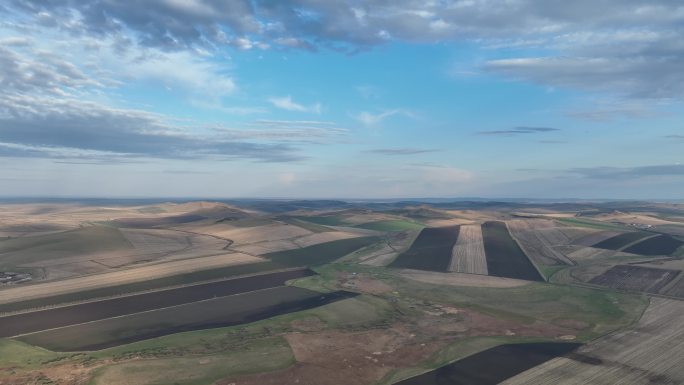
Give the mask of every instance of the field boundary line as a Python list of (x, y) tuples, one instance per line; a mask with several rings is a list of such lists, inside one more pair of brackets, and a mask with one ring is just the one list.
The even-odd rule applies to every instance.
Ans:
[(9, 312), (0, 312), (0, 318), (21, 314), (31, 313), (39, 311), (55, 309), (84, 304), (103, 301), (113, 299), (123, 298), (138, 295), (158, 292), (207, 284), (251, 277), (275, 273), (279, 273), (291, 271), (304, 270), (309, 268), (297, 267), (293, 268), (287, 268), (247, 274), (236, 276), (200, 281), (184, 284), (163, 287), (159, 288), (108, 296), (95, 298), (81, 301), (75, 301), (62, 303), (52, 306), (47, 306)]
[(623, 251), (628, 248), (644, 241), (657, 237), (661, 235), (656, 233), (650, 236), (645, 237), (632, 242), (614, 251)]
[(656, 293), (650, 293), (639, 291), (632, 291), (601, 286), (582, 282), (572, 282), (567, 285), (589, 289), (599, 290), (606, 291), (613, 291), (618, 292), (623, 294), (642, 295), (648, 297), (655, 297), (660, 298), (680, 301), (684, 301), (684, 298), (680, 297), (672, 296), (666, 294)]
[(505, 225), (507, 231), (511, 239), (516, 243), (527, 259), (537, 271), (537, 272), (544, 282), (549, 282), (547, 278), (542, 272), (533, 259), (528, 254), (522, 246), (521, 242), (518, 241), (518, 240), (513, 234), (509, 227), (509, 225), (507, 221), (502, 221)]
[(5, 338), (14, 339), (39, 333), (53, 331), (71, 327), (85, 325), (103, 321), (121, 318), (141, 314), (150, 313), (156, 311), (165, 310), (192, 304), (200, 303), (214, 300), (219, 298), (223, 298), (242, 295), (287, 287), (291, 287), (293, 286), (282, 285), (260, 289), (224, 296), (209, 298), (192, 302), (159, 308), (128, 314), (104, 318), (96, 320), (84, 322), (53, 328), (51, 328), (33, 332), (20, 334)]

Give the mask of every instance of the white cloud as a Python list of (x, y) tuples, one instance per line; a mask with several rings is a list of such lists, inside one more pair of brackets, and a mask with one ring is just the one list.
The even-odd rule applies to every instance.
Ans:
[(267, 99), (274, 107), (285, 110), (289, 111), (304, 112), (320, 114), (321, 112), (321, 103), (316, 103), (308, 106), (295, 102), (290, 95), (282, 97), (274, 97)]
[(391, 109), (393, 110), (388, 110), (378, 113), (374, 113), (363, 111), (355, 115), (354, 118), (363, 124), (367, 126), (374, 126), (380, 123), (384, 120), (392, 116), (399, 115), (410, 117), (414, 117), (414, 114), (406, 110), (400, 109)]

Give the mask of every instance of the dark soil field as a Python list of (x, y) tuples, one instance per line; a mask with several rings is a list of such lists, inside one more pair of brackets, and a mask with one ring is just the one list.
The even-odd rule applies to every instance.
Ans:
[(534, 281), (544, 281), (540, 274), (519, 246), (511, 236), (504, 222), (491, 221), (482, 224), (482, 232), (485, 252), (487, 263), (488, 275)]
[(399, 255), (389, 267), (415, 269), (442, 272), (448, 271), (451, 261), (453, 248), (458, 238), (460, 226), (448, 226), (450, 227), (428, 228), (423, 229), (411, 246), (407, 251)]
[(195, 283), (199, 282), (233, 277), (243, 275), (259, 273), (283, 268), (283, 266), (270, 262), (259, 262), (250, 264), (238, 265), (193, 272), (121, 285), (112, 286), (47, 297), (5, 304), (0, 304), (0, 314), (22, 310), (36, 309), (44, 307), (70, 303), (139, 292)]
[(644, 238), (655, 235), (653, 233), (637, 231), (638, 232), (630, 232), (617, 235), (595, 244), (592, 247), (611, 250), (619, 250), (624, 247), (632, 243)]
[(650, 293), (657, 293), (677, 276), (680, 272), (677, 270), (669, 270), (627, 265), (618, 265), (611, 268), (602, 274), (590, 280), (589, 283), (621, 290), (645, 292)]
[(177, 216), (172, 216), (153, 218), (122, 218), (112, 221), (113, 225), (121, 227), (134, 228), (151, 228), (163, 226), (170, 226), (208, 219), (206, 217), (198, 215), (179, 215)]
[(665, 294), (676, 297), (683, 298), (684, 298), (684, 278), (680, 278)]
[(307, 269), (298, 269), (278, 272), (195, 285), (128, 296), (32, 312), (0, 317), (0, 337), (8, 337), (71, 325), (173, 306), (273, 287), (281, 286), (288, 280), (309, 276), (315, 274)]
[(315, 266), (330, 263), (348, 254), (379, 241), (379, 237), (361, 237), (357, 238), (344, 239), (323, 243), (302, 248), (265, 254), (261, 256), (267, 258), (276, 263), (286, 266)]
[(308, 309), (356, 296), (358, 294), (341, 291), (324, 294), (296, 287), (282, 286), (182, 305), (79, 325), (27, 335), (19, 338), (22, 341), (56, 351), (72, 351), (97, 350), (176, 333), (197, 330), (230, 326), (253, 322), (275, 316)]
[(675, 252), (680, 247), (684, 245), (684, 242), (669, 235), (660, 235), (653, 238), (650, 238), (633, 245), (623, 250), (628, 253), (650, 256), (661, 255), (669, 255)]
[(582, 345), (577, 343), (525, 343), (502, 345), (488, 349), (432, 371), (396, 383), (396, 385), (494, 385), (536, 366), (557, 357), (569, 354)]

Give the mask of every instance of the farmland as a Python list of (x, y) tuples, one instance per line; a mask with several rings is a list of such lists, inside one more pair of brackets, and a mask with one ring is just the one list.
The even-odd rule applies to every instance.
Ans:
[(351, 297), (352, 293), (336, 292), (323, 294), (309, 290), (293, 287), (276, 287), (241, 294), (209, 299), (191, 303), (133, 314), (123, 317), (105, 319), (80, 325), (64, 327), (25, 335), (18, 338), (22, 341), (56, 351), (97, 350), (175, 333), (243, 324), (279, 315), (303, 310)]
[[(269, 201), (162, 203), (143, 205), (21, 204), (1, 206), (0, 233), (10, 237), (0, 255), (19, 267), (15, 271), (34, 274), (35, 282), (0, 286), (0, 334), (9, 338), (0, 338), (0, 383), (80, 385), (298, 385), (380, 385), (463, 381), (468, 384), (511, 383), (554, 383), (553, 375), (578, 384), (613, 374), (640, 383), (637, 374), (655, 383), (679, 382), (677, 348), (666, 344), (667, 339), (678, 345), (680, 324), (681, 302), (661, 297), (684, 297), (684, 262), (680, 252), (650, 255), (626, 251), (631, 247), (672, 248), (655, 232), (634, 230), (636, 225), (609, 223), (620, 215), (596, 203), (540, 204), (472, 202), (420, 203), (413, 202)], [(590, 247), (623, 234), (650, 234), (622, 244), (620, 251)], [(651, 348), (652, 360), (631, 347), (659, 343), (666, 358)], [(642, 213), (620, 216), (659, 223), (650, 207)], [(666, 221), (673, 222), (677, 205), (670, 205)], [(552, 283), (542, 282), (539, 271), (552, 278)], [(654, 323), (648, 317), (666, 317)]]
[(406, 268), (422, 270), (439, 271), (448, 271), (449, 267), (451, 263), (453, 248), (459, 236), (459, 226), (449, 226), (451, 227), (431, 228), (425, 228), (420, 233), (409, 249), (405, 252), (399, 255), (395, 261), (389, 266), (399, 268)]
[[(201, 278), (203, 274), (212, 275), (208, 270), (218, 269), (225, 272), (224, 268), (228, 269), (233, 266), (235, 272), (239, 273), (244, 270), (246, 274), (254, 269), (249, 267), (239, 268), (240, 265), (252, 265), (264, 262), (264, 260), (243, 254), (222, 254), (215, 256), (196, 258), (119, 270), (106, 273), (96, 274), (60, 280), (43, 282), (9, 288), (0, 292), (0, 304), (31, 300), (35, 299), (39, 301), (47, 297), (75, 294), (84, 298), (93, 297), (89, 293), (105, 296), (121, 294), (133, 291), (129, 287), (133, 288), (138, 287), (142, 290), (152, 289), (167, 286), (192, 282), (193, 277)], [(274, 266), (258, 265), (265, 270)], [(176, 276), (180, 280), (175, 280), (172, 276)]]
[[(557, 357), (565, 355), (578, 348), (581, 344), (571, 343), (522, 343), (514, 344), (500, 345), (472, 355), (468, 357), (426, 373), (395, 383), (399, 385), (438, 385), (442, 384), (461, 385), (495, 385), (526, 370)], [(494, 366), (497, 370), (491, 370)]]
[(425, 227), (415, 222), (403, 220), (386, 220), (384, 221), (369, 222), (363, 224), (355, 225), (354, 227), (371, 230), (384, 231), (397, 231), (412, 230), (421, 229)]
[(541, 265), (553, 266), (560, 265), (571, 265), (572, 263), (565, 255), (554, 248), (556, 246), (569, 244), (570, 240), (563, 232), (561, 228), (555, 226), (554, 221), (538, 220), (517, 220), (507, 221), (507, 225), (511, 234), (520, 244), (527, 256), (531, 258), (537, 263)]
[(657, 236), (643, 240), (624, 249), (623, 251), (630, 253), (650, 256), (659, 255), (669, 255), (675, 252), (679, 248), (683, 246), (684, 242), (669, 235), (657, 235)]
[(0, 337), (8, 337), (71, 325), (88, 322), (169, 307), (257, 290), (283, 285), (287, 280), (305, 277), (314, 273), (305, 269), (297, 269), (278, 272), (193, 285), (96, 301), (44, 310), (28, 312), (0, 317)]
[(650, 305), (641, 319), (635, 327), (605, 336), (578, 349), (576, 356), (555, 359), (527, 371), (502, 383), (506, 385), (539, 385), (551, 383), (565, 385), (577, 385), (590, 383), (605, 384), (614, 384), (618, 383), (639, 385), (654, 384), (677, 384), (684, 383), (684, 368), (681, 364), (681, 358), (684, 354), (684, 330), (680, 327), (684, 321), (684, 302), (656, 298), (652, 298)]
[(518, 245), (511, 237), (504, 222), (487, 222), (482, 225), (482, 231), (488, 270), (489, 275), (536, 281), (544, 281), (539, 273)]
[(487, 275), (487, 265), (483, 243), (481, 226), (476, 225), (462, 225), (459, 232), (458, 239), (453, 248), (451, 265), (449, 269), (451, 271), (466, 273)]
[(379, 241), (378, 237), (361, 237), (357, 238), (345, 239), (315, 245), (302, 248), (266, 254), (262, 256), (276, 263), (287, 266), (305, 266), (320, 265), (331, 262), (355, 251)]
[(678, 275), (680, 271), (672, 270), (659, 269), (637, 266), (618, 265), (612, 267), (604, 273), (592, 279), (590, 283), (622, 290), (633, 291), (641, 291), (649, 293), (658, 293)]
[(655, 234), (646, 232), (626, 232), (607, 239), (592, 245), (592, 247), (611, 250), (619, 250), (632, 244), (638, 241), (646, 238), (655, 236)]

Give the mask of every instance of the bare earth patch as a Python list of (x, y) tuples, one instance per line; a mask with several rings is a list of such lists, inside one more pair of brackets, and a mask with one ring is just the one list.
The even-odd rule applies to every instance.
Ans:
[(421, 282), (442, 285), (479, 287), (500, 288), (506, 288), (523, 286), (530, 283), (528, 281), (506, 278), (481, 275), (460, 273), (453, 272), (449, 273), (427, 272), (425, 271), (411, 270), (406, 269), (401, 272), (401, 276)]
[(477, 274), (487, 275), (487, 264), (486, 260), (481, 227), (480, 225), (462, 225), (459, 232), (459, 236), (456, 243), (453, 248), (451, 264), (449, 270), (455, 272)]

